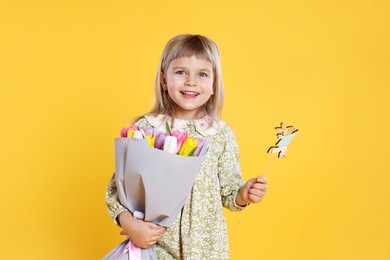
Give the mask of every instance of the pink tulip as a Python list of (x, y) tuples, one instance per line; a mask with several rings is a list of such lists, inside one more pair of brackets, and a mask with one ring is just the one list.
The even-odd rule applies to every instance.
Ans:
[(120, 133), (120, 136), (126, 138), (127, 136), (127, 132), (128, 134), (129, 127), (125, 127), (127, 128), (123, 128)]
[(188, 133), (187, 131), (183, 131), (183, 132), (178, 130), (174, 130), (172, 133), (172, 136), (175, 136), (177, 139), (177, 148), (176, 153), (178, 153), (183, 143), (186, 139), (188, 137)]
[(120, 135), (122, 137), (126, 137), (124, 138), (128, 137), (128, 131), (131, 129), (135, 130), (139, 130), (139, 127), (135, 125), (133, 125), (122, 129)]

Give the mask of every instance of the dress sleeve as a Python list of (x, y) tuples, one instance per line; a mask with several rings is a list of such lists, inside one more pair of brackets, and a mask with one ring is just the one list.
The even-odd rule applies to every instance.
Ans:
[[(105, 196), (107, 209), (110, 216), (112, 217), (115, 224), (119, 225), (117, 218), (119, 214), (125, 211), (129, 211), (120, 203), (119, 198), (117, 192), (117, 188), (115, 178), (115, 172), (107, 186)], [(145, 118), (141, 118), (140, 120), (136, 122), (136, 125), (140, 126), (149, 127), (151, 126), (147, 121)]]
[(128, 210), (120, 203), (119, 198), (117, 194), (117, 188), (115, 178), (115, 172), (107, 186), (105, 196), (107, 209), (110, 216), (112, 217), (115, 224), (119, 225), (118, 221), (117, 220), (117, 216), (121, 213)]
[(245, 184), (242, 177), (239, 159), (239, 151), (234, 133), (232, 131), (229, 127), (225, 126), (222, 133), (225, 139), (225, 143), (224, 150), (218, 161), (218, 171), (221, 188), (221, 194), (223, 206), (228, 209), (232, 211), (238, 211), (243, 209), (244, 207), (237, 205), (235, 201), (238, 190)]

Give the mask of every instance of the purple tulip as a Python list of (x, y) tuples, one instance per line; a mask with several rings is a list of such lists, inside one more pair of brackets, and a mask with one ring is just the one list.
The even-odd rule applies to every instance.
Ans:
[(200, 138), (195, 138), (198, 139), (198, 146), (193, 155), (194, 156), (198, 156), (200, 153), (206, 142), (205, 140)]
[(169, 133), (158, 132), (155, 138), (155, 140), (154, 147), (158, 149), (161, 149), (163, 147), (164, 143), (165, 140), (168, 135), (169, 137)]
[(148, 127), (141, 127), (141, 128), (143, 131), (145, 135), (145, 136), (149, 135), (153, 136), (154, 132), (154, 128)]

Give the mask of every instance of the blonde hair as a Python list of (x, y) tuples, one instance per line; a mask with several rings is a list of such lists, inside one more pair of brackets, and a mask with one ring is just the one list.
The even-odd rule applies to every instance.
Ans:
[[(219, 119), (221, 114), (223, 103), (224, 91), (221, 66), (220, 61), (220, 53), (217, 45), (210, 39), (204, 36), (200, 35), (183, 34), (174, 37), (167, 43), (163, 51), (157, 71), (155, 83), (155, 103), (152, 109), (148, 114), (156, 116), (162, 114), (175, 118), (175, 113), (174, 102), (170, 97), (167, 91), (163, 91), (161, 74), (165, 74), (172, 60), (183, 57), (190, 57), (195, 56), (196, 58), (205, 60), (211, 63), (213, 70), (214, 79), (213, 84), (214, 93), (205, 104), (204, 107), (205, 114), (213, 119)], [(136, 121), (143, 117), (138, 117), (135, 121)]]

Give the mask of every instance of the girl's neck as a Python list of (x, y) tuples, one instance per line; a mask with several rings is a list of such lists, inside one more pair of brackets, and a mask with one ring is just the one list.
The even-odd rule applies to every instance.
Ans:
[(192, 111), (190, 112), (183, 113), (177, 112), (175, 113), (174, 118), (180, 120), (187, 120), (185, 121), (197, 120), (203, 118), (205, 116), (205, 112), (203, 111), (196, 111), (192, 112)]

